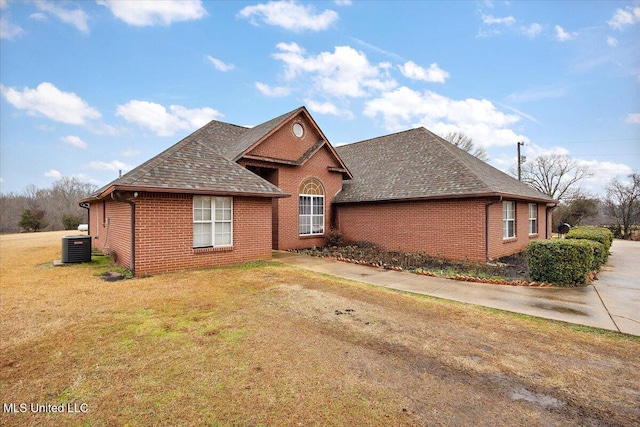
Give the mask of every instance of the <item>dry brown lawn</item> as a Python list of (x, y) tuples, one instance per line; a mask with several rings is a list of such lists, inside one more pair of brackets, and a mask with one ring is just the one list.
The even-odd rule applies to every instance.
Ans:
[[(285, 426), (312, 425), (333, 426), (466, 425), (625, 426), (640, 425), (640, 340), (631, 337), (515, 315), (387, 290), (268, 263), (169, 274), (107, 283), (96, 275), (96, 265), (50, 266), (53, 259), (60, 258), (63, 232), (0, 236), (0, 424), (6, 426), (180, 426)], [(67, 405), (87, 411), (71, 413), (31, 412), (31, 404)], [(24, 413), (7, 412), (10, 403), (27, 406)]]

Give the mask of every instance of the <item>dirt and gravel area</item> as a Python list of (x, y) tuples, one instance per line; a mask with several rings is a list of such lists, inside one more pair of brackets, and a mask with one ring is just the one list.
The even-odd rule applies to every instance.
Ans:
[(104, 281), (90, 264), (56, 268), (49, 265), (59, 252), (59, 236), (0, 236), (0, 399), (3, 403), (86, 404), (86, 413), (1, 413), (0, 424), (8, 426), (135, 425), (295, 426), (299, 425), (442, 426), (458, 425), (551, 426), (640, 426), (639, 409), (640, 339), (614, 333), (583, 328), (373, 287), (270, 263), (192, 271), (144, 278)]
[(356, 242), (337, 246), (331, 246), (297, 250), (295, 252), (311, 256), (332, 258), (349, 262), (356, 262), (391, 269), (398, 268), (415, 272), (425, 272), (443, 277), (459, 275), (482, 278), (498, 278), (510, 281), (529, 281), (529, 274), (526, 253), (522, 252), (495, 260), (490, 263), (476, 263), (461, 261), (453, 261), (429, 256), (422, 253), (409, 253), (393, 251), (386, 251), (369, 242)]

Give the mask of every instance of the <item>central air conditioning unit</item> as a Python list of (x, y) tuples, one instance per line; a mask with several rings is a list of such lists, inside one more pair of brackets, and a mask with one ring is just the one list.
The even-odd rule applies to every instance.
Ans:
[(62, 263), (76, 263), (91, 262), (91, 236), (87, 235), (80, 235), (78, 236), (64, 236), (62, 239)]

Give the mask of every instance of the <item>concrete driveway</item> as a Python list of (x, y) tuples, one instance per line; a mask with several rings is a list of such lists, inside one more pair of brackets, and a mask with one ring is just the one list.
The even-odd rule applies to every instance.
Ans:
[(278, 251), (273, 254), (273, 260), (309, 270), (363, 282), (374, 285), (446, 299), (539, 317), (611, 330), (633, 335), (640, 336), (640, 243), (617, 240), (612, 245), (609, 263), (600, 274), (600, 278), (588, 286), (577, 288), (538, 288), (507, 286), (456, 281), (442, 278), (425, 276), (345, 263), (332, 260)]
[(640, 242), (620, 240), (615, 240), (612, 246), (608, 265), (604, 266), (599, 276), (599, 280), (594, 281), (593, 285), (600, 298), (602, 303), (606, 308), (619, 331), (630, 334), (640, 336)]

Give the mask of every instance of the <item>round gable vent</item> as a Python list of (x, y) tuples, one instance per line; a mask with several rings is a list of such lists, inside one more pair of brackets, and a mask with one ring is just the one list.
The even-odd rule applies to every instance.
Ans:
[(303, 126), (301, 124), (297, 123), (295, 123), (292, 129), (295, 136), (299, 138), (303, 136), (304, 130)]

